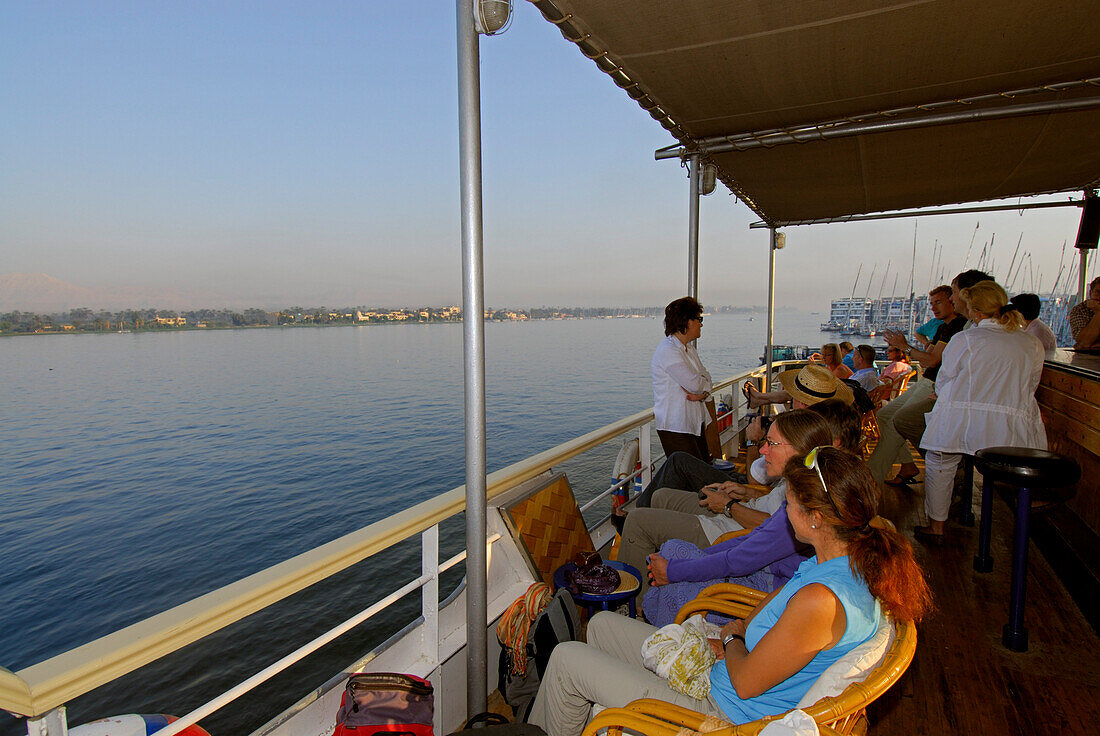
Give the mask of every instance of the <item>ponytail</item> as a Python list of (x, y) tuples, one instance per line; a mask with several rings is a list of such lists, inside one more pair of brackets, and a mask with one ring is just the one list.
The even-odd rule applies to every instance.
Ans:
[(921, 569), (915, 560), (910, 542), (881, 517), (877, 517), (866, 525), (860, 528), (838, 527), (838, 536), (848, 544), (848, 553), (851, 569), (866, 582), (870, 591), (879, 601), (889, 616), (896, 621), (919, 621), (932, 607), (932, 594)]
[[(919, 621), (932, 607), (932, 595), (909, 541), (895, 530), (889, 521), (877, 515), (882, 491), (862, 459), (853, 454), (830, 447), (818, 447), (814, 459), (816, 469), (789, 462), (785, 475), (789, 491), (800, 506), (808, 512), (818, 512), (833, 529), (838, 539), (846, 545), (851, 570), (863, 579), (891, 618), (898, 621)], [(829, 485), (826, 491), (823, 481)]]
[(983, 280), (967, 288), (961, 289), (960, 294), (971, 310), (975, 310), (1004, 326), (1008, 332), (1023, 328), (1024, 320), (1023, 316), (1015, 305), (1010, 304), (1006, 293), (1002, 287), (991, 280)]

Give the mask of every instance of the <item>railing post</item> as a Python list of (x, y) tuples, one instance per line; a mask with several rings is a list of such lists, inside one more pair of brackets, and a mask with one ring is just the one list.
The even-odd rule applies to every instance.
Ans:
[(652, 459), (651, 444), (652, 422), (648, 422), (640, 427), (638, 431), (639, 451), (639, 461), (641, 464), (641, 472), (640, 479), (642, 484), (643, 490), (649, 485), (652, 479)]
[(435, 665), (439, 664), (438, 614), (439, 604), (439, 525), (437, 524), (422, 532), (422, 575), (430, 577), (421, 588), (424, 646), (430, 660)]
[(27, 718), (27, 730), (28, 736), (67, 736), (66, 706), (60, 706), (49, 711), (40, 718), (36, 719)]

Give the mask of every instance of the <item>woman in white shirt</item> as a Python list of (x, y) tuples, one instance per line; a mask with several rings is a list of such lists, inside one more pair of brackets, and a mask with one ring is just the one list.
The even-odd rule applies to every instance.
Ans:
[(943, 351), (941, 367), (936, 379), (936, 404), (926, 416), (927, 426), (920, 446), (926, 450), (925, 507), (930, 525), (915, 529), (917, 539), (935, 544), (941, 542), (950, 504), (955, 473), (963, 454), (972, 455), (983, 447), (1006, 446), (1047, 449), (1046, 435), (1035, 396), (1043, 364), (1044, 353), (1039, 341), (1022, 330), (1023, 319), (1016, 307), (1009, 305), (1005, 290), (988, 279), (960, 291), (975, 327), (956, 334)]
[(666, 457), (677, 451), (686, 452), (708, 462), (710, 458), (704, 432), (710, 417), (703, 403), (712, 390), (712, 378), (701, 363), (693, 343), (701, 335), (703, 305), (691, 297), (683, 297), (668, 304), (665, 309), (664, 327), (666, 336), (656, 348), (651, 362), (656, 428)]

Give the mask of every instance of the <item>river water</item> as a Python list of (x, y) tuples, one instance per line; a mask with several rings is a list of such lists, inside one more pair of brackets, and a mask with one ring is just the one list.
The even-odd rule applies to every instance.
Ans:
[[(463, 483), (462, 329), (456, 324), (14, 337), (0, 340), (0, 561), (0, 667), (18, 670), (244, 577)], [(488, 465), (495, 470), (652, 405), (648, 361), (663, 329), (657, 318), (492, 323), (486, 326)], [(419, 572), (419, 544), (414, 539), (68, 705), (71, 725), (120, 712), (184, 712), (243, 679), (409, 579)], [(276, 714), (416, 615), (418, 598), (373, 621), (203, 723), (216, 736), (245, 733)], [(698, 352), (716, 380), (759, 364), (767, 325), (763, 315), (707, 315)], [(607, 487), (618, 442), (563, 466), (582, 500)], [(818, 332), (819, 315), (778, 312), (776, 342), (814, 345), (830, 338)], [(462, 521), (454, 520), (442, 527), (443, 555), (462, 549)], [(26, 733), (21, 723), (3, 714), (0, 735)]]

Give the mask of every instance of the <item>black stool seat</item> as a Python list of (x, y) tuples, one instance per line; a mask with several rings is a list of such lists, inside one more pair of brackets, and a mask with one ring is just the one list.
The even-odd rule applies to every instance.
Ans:
[(1073, 485), (1080, 477), (1081, 472), (1078, 464), (1070, 459), (1044, 450), (1014, 447), (995, 447), (979, 450), (975, 455), (975, 464), (984, 477), (1019, 487), (1024, 486), (1034, 490)]
[(1061, 501), (1072, 497), (1073, 490), (1059, 492), (1054, 490), (1075, 484), (1081, 475), (1080, 466), (1073, 460), (1043, 450), (1013, 447), (991, 447), (975, 452), (974, 464), (983, 475), (982, 511), (978, 543), (978, 552), (974, 560), (974, 568), (981, 573), (991, 571), (993, 564), (990, 549), (993, 484), (997, 481), (1013, 487), (1015, 494), (1016, 520), (1013, 538), (1013, 564), (1008, 624), (1003, 629), (1003, 644), (1014, 651), (1027, 651), (1028, 636), (1024, 621), (1029, 533), (1029, 520), (1033, 498), (1045, 501)]

